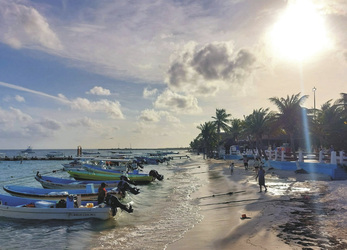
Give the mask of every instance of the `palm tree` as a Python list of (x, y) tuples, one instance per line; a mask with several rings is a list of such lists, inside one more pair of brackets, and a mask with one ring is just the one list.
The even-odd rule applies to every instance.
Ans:
[[(256, 140), (256, 147), (260, 156), (262, 155), (263, 148), (262, 139), (263, 135), (268, 131), (270, 124), (273, 120), (273, 114), (268, 112), (269, 108), (265, 109), (261, 108), (257, 110), (253, 110), (253, 113), (245, 117), (245, 131), (248, 135), (253, 136)], [(267, 161), (267, 157), (265, 153), (264, 152), (264, 156)]]
[(244, 122), (239, 119), (232, 119), (231, 121), (231, 125), (229, 129), (229, 133), (231, 134), (232, 139), (236, 144), (238, 141), (239, 137), (241, 134), (244, 128)]
[(225, 132), (229, 130), (229, 126), (228, 124), (230, 121), (229, 116), (230, 118), (231, 114), (227, 114), (225, 109), (216, 109), (216, 117), (212, 116), (213, 120), (214, 119), (216, 120), (213, 122), (217, 130), (218, 138), (217, 145), (219, 145), (219, 142), (221, 138), (221, 130), (223, 130)]
[(344, 105), (341, 105), (341, 100), (337, 100), (334, 104), (330, 104), (332, 100), (329, 100), (321, 106), (321, 110), (317, 110), (317, 115), (313, 122), (312, 131), (315, 137), (319, 139), (320, 146), (329, 147), (333, 145), (338, 149), (345, 149), (346, 145), (347, 135), (347, 126), (343, 123), (346, 121), (345, 110)]
[(280, 112), (276, 114), (279, 125), (283, 128), (290, 139), (291, 149), (295, 159), (296, 157), (295, 147), (294, 140), (294, 136), (299, 132), (302, 125), (302, 109), (301, 104), (308, 98), (308, 94), (300, 97), (300, 91), (299, 93), (290, 97), (282, 98), (274, 97), (268, 99), (276, 105)]
[(217, 141), (216, 130), (215, 126), (213, 122), (205, 122), (204, 124), (200, 124), (197, 128), (201, 131), (197, 138), (197, 139), (201, 139), (203, 143), (204, 153), (204, 158), (205, 160), (205, 155), (211, 155), (214, 147), (215, 147)]

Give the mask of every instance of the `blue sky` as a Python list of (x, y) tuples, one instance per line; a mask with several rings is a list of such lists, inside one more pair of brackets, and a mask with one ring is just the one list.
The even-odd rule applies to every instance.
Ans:
[(336, 100), (341, 92), (347, 92), (346, 47), (346, 4), (340, 1), (289, 1), (267, 0), (195, 1), (174, 1), (168, 0), (146, 1), (58, 1), (0, 0), (0, 149), (22, 149), (30, 145), (34, 148), (76, 148), (79, 144), (84, 148), (107, 148), (124, 147), (143, 148), (166, 147), (185, 147), (199, 134), (197, 126), (213, 118), (216, 108), (223, 108), (235, 118), (241, 118), (262, 107), (277, 111), (268, 100), (271, 96), (284, 97), (301, 92), (310, 96), (304, 105), (313, 108), (313, 87), (317, 88), (316, 95), (317, 107), (331, 99)]

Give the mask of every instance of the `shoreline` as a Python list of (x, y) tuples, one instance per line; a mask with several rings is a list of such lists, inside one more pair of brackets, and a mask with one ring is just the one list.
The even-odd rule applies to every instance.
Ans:
[[(345, 222), (347, 214), (347, 193), (343, 190), (346, 185), (347, 181), (330, 181), (330, 177), (325, 175), (296, 174), (292, 171), (285, 171), (265, 168), (266, 174), (265, 178), (268, 189), (267, 193), (259, 193), (259, 186), (255, 179), (255, 173), (252, 167), (246, 172), (241, 161), (235, 161), (234, 173), (230, 175), (229, 165), (231, 161), (217, 160), (206, 160), (208, 185), (204, 185), (192, 195), (192, 200), (198, 203), (203, 220), (184, 234), (182, 238), (168, 245), (167, 250), (182, 249), (263, 249), (315, 249), (328, 248), (343, 249), (347, 248), (347, 241), (343, 238), (347, 233), (347, 223)], [(243, 213), (247, 215), (247, 219), (241, 219)]]

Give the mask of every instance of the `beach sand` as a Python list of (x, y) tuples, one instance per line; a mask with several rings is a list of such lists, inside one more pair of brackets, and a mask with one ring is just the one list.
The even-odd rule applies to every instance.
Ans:
[[(346, 188), (347, 181), (331, 181), (328, 175), (297, 174), (293, 171), (285, 171), (265, 168), (266, 172), (265, 180), (268, 187), (268, 192), (259, 193), (259, 187), (255, 177), (256, 173), (252, 165), (246, 172), (241, 161), (235, 161), (234, 172), (230, 174), (229, 161), (219, 160), (206, 160), (205, 170), (208, 180), (208, 185), (203, 185), (192, 197), (192, 202), (197, 202), (200, 206), (203, 217), (202, 221), (193, 228), (185, 233), (182, 238), (169, 245), (167, 250), (186, 249), (278, 249), (284, 250), (289, 249), (347, 249), (347, 241), (345, 237), (347, 233), (347, 193)], [(241, 218), (244, 213), (246, 218)]]

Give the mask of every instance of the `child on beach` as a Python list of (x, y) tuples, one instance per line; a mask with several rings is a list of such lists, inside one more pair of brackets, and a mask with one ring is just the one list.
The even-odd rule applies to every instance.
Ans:
[(232, 176), (234, 168), (234, 164), (233, 161), (230, 165), (230, 173)]
[(258, 173), (257, 171), (256, 181), (258, 177), (259, 179), (259, 183), (260, 191), (258, 192), (262, 192), (262, 186), (266, 187), (265, 188), (265, 192), (267, 192), (267, 188), (265, 184), (265, 169), (264, 171), (263, 166), (260, 166), (259, 169)]

